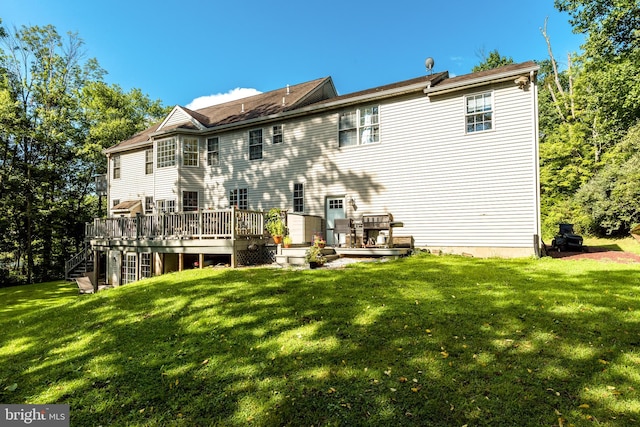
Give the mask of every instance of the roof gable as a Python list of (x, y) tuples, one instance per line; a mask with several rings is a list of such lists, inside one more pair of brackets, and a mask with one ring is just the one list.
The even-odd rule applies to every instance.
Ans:
[(175, 106), (173, 109), (160, 125), (159, 125), (155, 131), (158, 132), (164, 130), (179, 128), (204, 129), (205, 126), (199, 121), (205, 119), (197, 113), (180, 106)]

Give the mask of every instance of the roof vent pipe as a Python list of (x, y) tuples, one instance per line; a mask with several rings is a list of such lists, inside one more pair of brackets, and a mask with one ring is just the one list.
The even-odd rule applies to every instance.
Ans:
[(282, 100), (282, 106), (285, 106), (285, 97), (283, 97)]
[(287, 95), (291, 94), (290, 93), (290, 88), (289, 84), (287, 84), (286, 89), (287, 89), (286, 94)]
[(241, 106), (241, 112), (244, 113), (245, 111), (244, 107), (244, 103), (242, 103)]

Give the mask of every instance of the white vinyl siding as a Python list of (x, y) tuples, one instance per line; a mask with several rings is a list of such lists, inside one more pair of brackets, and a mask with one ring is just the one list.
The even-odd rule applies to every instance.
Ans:
[[(276, 207), (294, 210), (296, 203), (291, 197), (296, 184), (303, 184), (303, 213), (324, 217), (326, 195), (345, 195), (345, 201), (354, 200), (357, 210), (349, 202), (344, 205), (347, 216), (357, 218), (362, 215), (389, 212), (405, 226), (394, 230), (394, 235), (413, 236), (416, 245), (434, 248), (459, 247), (532, 248), (534, 234), (538, 233), (536, 147), (534, 136), (535, 88), (524, 92), (510, 81), (472, 90), (426, 96), (422, 93), (383, 101), (362, 118), (357, 112), (372, 107), (369, 103), (347, 110), (332, 110), (282, 122), (284, 144), (269, 144), (266, 148), (260, 135), (259, 154), (268, 149), (269, 162), (251, 162), (249, 129), (234, 129), (218, 134), (218, 158), (223, 159), (216, 168), (187, 168), (183, 167), (155, 169), (151, 191), (136, 188), (144, 172), (144, 150), (138, 157), (140, 176), (128, 183), (112, 182), (110, 197), (125, 200), (136, 199), (137, 194), (154, 195), (154, 200), (182, 200), (182, 192), (198, 189), (199, 207), (221, 209), (231, 205), (259, 210)], [(466, 127), (467, 96), (476, 96), (491, 92), (491, 131), (468, 133)], [(373, 139), (384, 142), (367, 145), (366, 149), (338, 149), (344, 143), (358, 145), (366, 136), (362, 129), (375, 126)], [(122, 153), (122, 171), (128, 171), (135, 155)], [(272, 131), (272, 125), (265, 125), (266, 133)]]
[(144, 196), (153, 196), (154, 192), (154, 174), (146, 174), (145, 169), (146, 155), (147, 149), (141, 149), (136, 151), (124, 152), (119, 154), (122, 173), (122, 179), (111, 179), (109, 183), (109, 196), (111, 200), (117, 199), (121, 201), (139, 200), (144, 203)]

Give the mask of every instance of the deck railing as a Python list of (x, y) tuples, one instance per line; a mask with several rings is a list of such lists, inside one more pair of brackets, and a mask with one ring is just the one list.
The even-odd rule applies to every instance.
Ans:
[(264, 214), (260, 211), (237, 210), (233, 209), (161, 214), (155, 215), (139, 215), (135, 217), (118, 217), (99, 219), (94, 219), (93, 223), (87, 223), (85, 227), (85, 236), (89, 239), (95, 238), (121, 240), (146, 239), (160, 240), (166, 239), (243, 238), (264, 236)]

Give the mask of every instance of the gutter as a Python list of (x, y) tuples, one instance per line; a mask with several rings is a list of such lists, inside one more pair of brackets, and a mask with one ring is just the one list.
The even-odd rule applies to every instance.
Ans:
[(537, 65), (533, 66), (492, 75), (489, 77), (486, 76), (463, 80), (451, 83), (446, 83), (440, 86), (425, 88), (423, 92), (428, 96), (444, 94), (465, 89), (477, 87), (485, 85), (489, 83), (499, 83), (511, 80), (513, 77), (525, 74), (530, 74), (536, 72), (541, 68)]
[(173, 134), (187, 134), (200, 135), (218, 132), (236, 128), (249, 127), (258, 123), (267, 123), (275, 121), (280, 121), (306, 115), (310, 113), (319, 113), (368, 101), (379, 100), (412, 93), (427, 89), (441, 81), (447, 77), (447, 73), (443, 72), (434, 79), (410, 85), (378, 92), (367, 93), (359, 96), (350, 97), (308, 106), (293, 110), (233, 123), (211, 127), (201, 130), (175, 128), (165, 131), (157, 131), (149, 134), (149, 139), (117, 149), (117, 146), (103, 150), (103, 153), (125, 152), (146, 146), (152, 143), (151, 139), (156, 137), (165, 136), (169, 136)]

